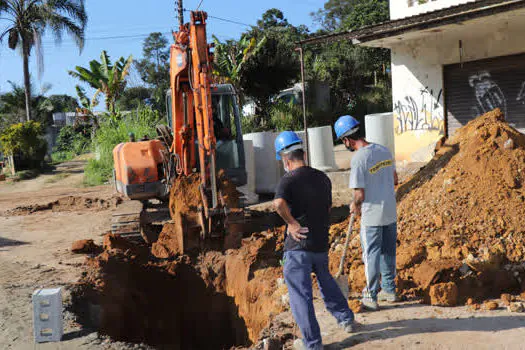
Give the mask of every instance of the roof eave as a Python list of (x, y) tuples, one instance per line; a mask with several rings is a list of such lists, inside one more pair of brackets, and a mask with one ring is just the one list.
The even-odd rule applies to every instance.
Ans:
[[(342, 33), (335, 33), (308, 39), (298, 42), (300, 46), (344, 40), (351, 40), (354, 45), (366, 45), (374, 41), (403, 34), (409, 32), (424, 30), (466, 21), (473, 19), (510, 11), (525, 7), (525, 0), (510, 1), (503, 4), (497, 4), (497, 1), (491, 0), (483, 1), (484, 6), (478, 3), (478, 7), (468, 11), (447, 15), (440, 17), (435, 15), (441, 12), (445, 13), (452, 9), (449, 8), (415, 16), (405, 19), (390, 21), (356, 30)], [(407, 22), (406, 24), (392, 28), (395, 24)], [(469, 5), (476, 4), (475, 2), (463, 5), (459, 5), (454, 8)], [(424, 20), (426, 16), (431, 18), (427, 20)], [(414, 22), (410, 23), (411, 18)]]

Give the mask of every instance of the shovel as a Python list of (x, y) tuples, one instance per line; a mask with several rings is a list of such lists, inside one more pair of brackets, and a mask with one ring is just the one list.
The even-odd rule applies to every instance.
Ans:
[(349, 223), (347, 235), (343, 250), (343, 254), (342, 254), (338, 270), (334, 277), (336, 282), (346, 300), (347, 298), (348, 300), (349, 294), (348, 278), (345, 276), (343, 271), (344, 267), (344, 263), (346, 259), (348, 247), (351, 239), (350, 235), (351, 235), (353, 227), (355, 216), (352, 212)]

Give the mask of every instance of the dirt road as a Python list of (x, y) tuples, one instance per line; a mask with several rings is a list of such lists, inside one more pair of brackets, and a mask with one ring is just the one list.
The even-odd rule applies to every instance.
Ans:
[[(59, 165), (53, 173), (43, 175), (35, 179), (14, 183), (0, 183), (0, 349), (33, 349), (31, 294), (37, 288), (49, 288), (67, 285), (77, 280), (80, 274), (84, 256), (72, 254), (69, 249), (72, 241), (88, 237), (100, 242), (102, 234), (109, 228), (112, 209), (100, 209), (96, 208), (82, 209), (83, 200), (103, 199), (108, 201), (113, 195), (113, 189), (108, 186), (85, 188), (82, 183), (84, 161), (74, 161)], [(122, 344), (107, 344), (95, 345), (100, 340), (94, 335), (90, 336), (81, 331), (75, 323), (72, 315), (66, 311), (65, 316), (65, 341), (58, 344), (39, 344), (38, 349), (116, 348), (122, 348)], [(39, 210), (37, 205), (44, 206), (61, 198), (77, 199), (70, 208), (66, 205), (48, 209)], [(36, 212), (30, 213), (27, 208), (34, 208)], [(68, 296), (67, 290), (64, 294), (66, 304)], [(25, 210), (17, 211), (17, 207)]]
[[(54, 173), (31, 180), (13, 184), (0, 183), (0, 349), (146, 349), (148, 346), (113, 342), (93, 332), (80, 329), (71, 313), (65, 312), (65, 339), (59, 343), (34, 345), (32, 334), (31, 294), (36, 288), (66, 286), (76, 281), (81, 274), (84, 256), (72, 254), (69, 250), (72, 241), (89, 237), (100, 243), (101, 235), (108, 229), (113, 208), (83, 207), (82, 199), (111, 201), (113, 190), (110, 186), (87, 188), (82, 187), (82, 174), (83, 162), (70, 162), (58, 167)], [(402, 349), (525, 349), (522, 340), (525, 333), (525, 314), (512, 314), (504, 310), (471, 312), (464, 307), (452, 308), (442, 308), (406, 303), (374, 313), (359, 314), (356, 319), (364, 324), (358, 333), (349, 335), (341, 331), (318, 299), (316, 306), (327, 349), (363, 348)], [(63, 197), (76, 198), (72, 205), (46, 206)], [(285, 313), (278, 317), (291, 320), (290, 313)], [(69, 303), (67, 289), (64, 294), (65, 304)], [(24, 210), (12, 210), (24, 206)]]

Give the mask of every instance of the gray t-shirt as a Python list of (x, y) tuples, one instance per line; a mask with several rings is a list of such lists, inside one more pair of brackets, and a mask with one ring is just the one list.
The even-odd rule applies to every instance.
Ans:
[(352, 160), (351, 165), (349, 187), (353, 189), (363, 188), (365, 193), (365, 199), (362, 205), (362, 226), (385, 226), (397, 221), (395, 192), (394, 187), (394, 173), (395, 169), (394, 162), (391, 152), (386, 147), (376, 144), (370, 144), (357, 150)]

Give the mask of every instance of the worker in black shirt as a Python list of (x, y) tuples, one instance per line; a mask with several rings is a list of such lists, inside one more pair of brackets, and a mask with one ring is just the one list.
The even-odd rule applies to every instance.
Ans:
[(284, 277), (288, 288), (291, 310), (303, 336), (302, 343), (298, 342), (295, 346), (304, 349), (323, 349), (319, 325), (316, 319), (313, 303), (311, 272), (315, 273), (318, 281), (320, 291), (327, 309), (337, 320), (340, 326), (347, 332), (352, 332), (352, 327), (354, 323), (354, 316), (346, 300), (329, 271), (328, 264), (328, 238), (330, 211), (332, 203), (331, 186), (331, 181), (324, 173), (306, 165), (304, 152), (301, 139), (293, 131), (285, 131), (278, 136), (275, 142), (276, 156), (277, 160), (282, 160), (286, 173), (281, 180), (277, 188), (274, 203), (277, 212), (287, 224), (287, 231), (284, 248)]

